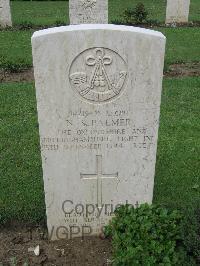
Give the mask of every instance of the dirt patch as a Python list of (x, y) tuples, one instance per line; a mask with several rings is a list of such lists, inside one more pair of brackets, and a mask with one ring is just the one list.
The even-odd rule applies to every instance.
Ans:
[[(182, 77), (186, 76), (191, 77), (200, 76), (200, 62), (195, 62), (197, 63), (190, 63), (174, 64), (170, 65), (169, 70), (166, 72), (164, 74), (165, 77)], [(7, 82), (5, 83), (14, 82), (33, 82), (34, 80), (33, 68), (28, 68), (30, 69), (25, 69), (18, 72), (11, 72), (3, 70), (0, 70), (0, 82)]]
[(2, 70), (0, 70), (0, 82), (7, 82), (5, 83), (14, 82), (33, 82), (34, 80), (33, 68), (28, 68), (30, 69), (25, 69), (18, 72), (13, 72)]
[[(97, 237), (77, 238), (70, 240), (63, 240), (50, 242), (47, 238), (47, 232), (42, 227), (28, 228), (24, 228), (16, 227), (18, 228), (6, 229), (0, 229), (0, 266), (15, 265), (35, 265), (33, 266), (40, 265), (76, 266), (96, 266), (111, 265), (111, 244), (109, 239), (101, 239)], [(33, 251), (28, 251), (29, 248), (36, 247), (38, 244), (40, 248), (40, 255), (36, 256)]]
[[(34, 30), (34, 31), (38, 30), (42, 30), (44, 29), (58, 27), (63, 26), (67, 26), (67, 24), (63, 21), (51, 25), (35, 25), (31, 22), (27, 22), (29, 21), (20, 24), (17, 24), (11, 27), (0, 27), (0, 31), (10, 31), (29, 30)], [(200, 27), (200, 21), (190, 21), (186, 23), (171, 23), (167, 24), (154, 21), (148, 21), (148, 22), (140, 24), (136, 23), (137, 24), (125, 24), (128, 26), (138, 27), (147, 28), (158, 27), (168, 28), (170, 27), (174, 28), (179, 27)], [(110, 22), (113, 24), (125, 25), (123, 24), (125, 23), (119, 20), (114, 20)]]
[(186, 76), (191, 77), (200, 76), (200, 62), (195, 62), (197, 63), (190, 63), (174, 64), (170, 65), (169, 69), (170, 70), (163, 74), (167, 77), (182, 77)]

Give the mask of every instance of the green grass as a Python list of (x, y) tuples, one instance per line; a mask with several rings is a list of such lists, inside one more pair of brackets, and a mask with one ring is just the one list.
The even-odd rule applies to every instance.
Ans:
[[(111, 21), (114, 19), (120, 18), (121, 15), (126, 8), (134, 7), (139, 3), (143, 3), (149, 14), (149, 19), (153, 20), (157, 20), (157, 21), (162, 23), (165, 21), (166, 9), (166, 4), (167, 0), (110, 0), (109, 3), (109, 20)], [(199, 21), (200, 19), (200, 5), (199, 0), (191, 0), (189, 21)]]
[(167, 64), (187, 62), (191, 62), (200, 61), (200, 28), (194, 28), (196, 27), (192, 28), (157, 28), (156, 30), (160, 31), (165, 35), (167, 39), (166, 48), (166, 55), (165, 60)]
[[(200, 28), (195, 27), (193, 28), (156, 28), (156, 30), (162, 31), (167, 38), (166, 57), (166, 64), (170, 64), (178, 62), (190, 62), (199, 61), (200, 49)], [(24, 31), (0, 31), (0, 47), (3, 47), (0, 50), (0, 68), (5, 68), (11, 66), (19, 65), (24, 66), (32, 66), (31, 41), (31, 36), (34, 30), (28, 30)]]
[(38, 126), (36, 114), (35, 92), (32, 84), (19, 84), (0, 84), (0, 103), (1, 107), (0, 112), (0, 134), (1, 138), (0, 147), (0, 216), (0, 222), (12, 220), (25, 220), (35, 222), (44, 218), (44, 197), (41, 164), (39, 146), (39, 141)]
[[(64, 1), (40, 1), (13, 1), (11, 5), (13, 17), (13, 21), (15, 25), (20, 24), (27, 22), (31, 23), (35, 25), (51, 25), (56, 23), (56, 21), (61, 21), (64, 23), (69, 23), (69, 17), (68, 15), (69, 11), (68, 6), (68, 2)], [(136, 4), (141, 2), (144, 3), (149, 13), (149, 18), (160, 22), (164, 22), (165, 18), (166, 6), (166, 0), (119, 0), (109, 0), (109, 20), (110, 22), (120, 17), (124, 10), (129, 7), (134, 7)], [(190, 21), (195, 21), (200, 20), (200, 9), (199, 0), (191, 0), (190, 17), (189, 16)]]
[(48, 25), (48, 26), (56, 23), (56, 21), (61, 21), (66, 24), (69, 23), (69, 17), (68, 15), (69, 11), (68, 6), (68, 2), (64, 1), (58, 1), (60, 2), (52, 1), (40, 1), (42, 2), (36, 1), (13, 1), (15, 2), (11, 2), (11, 6), (13, 21), (14, 25), (24, 24), (22, 23), (27, 22), (34, 24), (32, 25)]
[[(68, 2), (64, 1), (61, 2), (49, 1), (14, 1), (12, 4), (13, 20), (15, 25), (19, 24), (46, 25), (47, 27), (56, 23), (57, 22), (69, 23), (68, 14)], [(0, 32), (0, 68), (17, 70), (24, 67), (32, 66), (31, 43), (31, 36), (34, 30), (12, 30), (14, 31), (6, 30)], [(156, 28), (154, 29), (162, 31), (167, 38), (166, 59), (166, 66), (173, 63), (182, 62), (190, 62), (199, 61), (200, 41), (200, 31), (198, 27), (192, 28)], [(125, 8), (135, 5), (142, 0), (109, 0), (109, 12), (110, 22), (120, 16)], [(143, 0), (142, 2), (144, 3), (149, 11), (151, 19), (164, 20), (166, 0)], [(191, 19), (196, 20), (200, 19), (200, 7), (199, 0), (191, 0)]]
[[(37, 118), (35, 92), (33, 84), (22, 83), (14, 84), (0, 84), (1, 105), (0, 118), (1, 125), (0, 128), (1, 141), (0, 168), (0, 221), (18, 220), (23, 221), (39, 221), (45, 217), (44, 194), (43, 190), (42, 173), (39, 145), (38, 127)], [(199, 96), (200, 78), (186, 78), (182, 79), (168, 79), (164, 81), (164, 85), (162, 101), (160, 130), (156, 170), (154, 202), (176, 207), (188, 206), (194, 203), (200, 196), (200, 176), (197, 159), (198, 137), (200, 124), (198, 118), (200, 105)]]
[(184, 207), (194, 205), (196, 201), (200, 199), (200, 177), (199, 160), (200, 140), (199, 136), (200, 126), (199, 112), (200, 108), (200, 99), (199, 95), (200, 81), (200, 77), (196, 78), (172, 79), (165, 80), (162, 98), (161, 113), (161, 121), (160, 125), (158, 149), (157, 160), (155, 184), (155, 194), (154, 198), (155, 202), (177, 207)]
[(31, 41), (31, 36), (33, 32), (33, 31), (29, 30), (25, 31), (0, 31), (0, 48), (1, 46), (0, 53), (0, 68), (12, 68), (16, 66), (16, 68), (17, 68), (21, 66), (27, 67), (25, 66), (32, 66), (32, 62)]

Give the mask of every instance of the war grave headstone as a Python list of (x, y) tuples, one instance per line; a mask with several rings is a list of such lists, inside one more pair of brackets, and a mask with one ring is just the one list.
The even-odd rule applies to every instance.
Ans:
[(70, 24), (91, 24), (89, 23), (96, 24), (94, 23), (104, 24), (108, 23), (108, 0), (70, 0), (69, 3), (69, 8)]
[(95, 24), (87, 25), (74, 25), (43, 30), (33, 33), (32, 42), (35, 80), (44, 183), (47, 219), (49, 233), (51, 240), (80, 236), (84, 234), (97, 235), (113, 216), (114, 209), (121, 204), (131, 204), (152, 203), (159, 120), (165, 47), (165, 38), (161, 33), (150, 30), (125, 26)]
[(8, 0), (0, 0), (0, 27), (12, 26), (11, 14), (10, 7), (10, 1)]
[(166, 18), (166, 24), (177, 23), (186, 23), (188, 22), (189, 10), (190, 4), (190, 0), (167, 0)]

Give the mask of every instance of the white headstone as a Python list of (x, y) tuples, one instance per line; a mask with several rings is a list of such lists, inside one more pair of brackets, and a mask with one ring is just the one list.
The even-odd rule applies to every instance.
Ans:
[(11, 14), (10, 7), (10, 1), (8, 0), (0, 0), (0, 27), (12, 26)]
[(56, 239), (81, 235), (82, 231), (91, 230), (91, 234), (96, 235), (112, 216), (115, 205), (128, 203), (132, 204), (152, 202), (159, 121), (165, 42), (165, 38), (161, 33), (149, 30), (124, 26), (91, 24), (56, 28), (35, 32), (32, 39), (34, 66), (42, 158), (48, 228), (52, 239)]
[(108, 0), (69, 0), (69, 8), (70, 24), (94, 24), (98, 23), (100, 24), (104, 24), (108, 23)]
[(186, 23), (188, 22), (189, 10), (190, 4), (190, 0), (167, 0), (166, 20), (166, 24), (175, 23)]

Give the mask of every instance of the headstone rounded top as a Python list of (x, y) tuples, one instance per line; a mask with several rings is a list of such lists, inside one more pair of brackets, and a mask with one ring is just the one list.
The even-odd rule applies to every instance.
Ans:
[(122, 25), (106, 24), (81, 24), (79, 25), (73, 25), (57, 27), (41, 30), (34, 32), (32, 38), (34, 38), (47, 35), (50, 34), (62, 33), (72, 31), (92, 30), (113, 30), (126, 32), (126, 31), (143, 34), (149, 35), (153, 37), (153, 36), (158, 37), (165, 39), (167, 38), (160, 32), (153, 30), (146, 29), (137, 27), (127, 26)]

